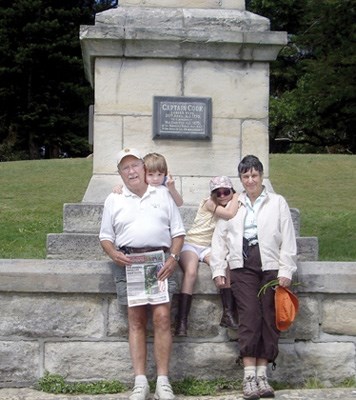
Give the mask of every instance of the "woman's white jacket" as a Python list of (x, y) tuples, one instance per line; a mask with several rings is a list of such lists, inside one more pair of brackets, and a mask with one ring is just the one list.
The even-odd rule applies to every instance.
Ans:
[[(295, 232), (289, 207), (285, 199), (280, 195), (266, 191), (266, 196), (257, 213), (257, 223), (258, 239), (263, 271), (268, 270), (279, 270), (278, 277), (284, 277), (292, 279), (292, 274), (296, 271), (297, 249)], [(213, 279), (218, 276), (226, 276), (226, 269), (228, 265), (230, 269), (243, 268), (243, 242), (244, 222), (246, 215), (246, 195), (244, 192), (238, 197), (241, 205), (235, 217), (227, 221), (220, 218), (213, 233), (210, 265)]]

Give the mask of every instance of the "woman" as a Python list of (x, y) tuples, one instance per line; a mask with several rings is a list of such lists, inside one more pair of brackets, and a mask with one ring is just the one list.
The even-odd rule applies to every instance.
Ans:
[(278, 279), (279, 286), (290, 287), (292, 275), (296, 270), (296, 242), (294, 228), (288, 204), (282, 196), (268, 191), (263, 185), (263, 166), (259, 159), (251, 154), (242, 159), (238, 167), (238, 171), (244, 190), (239, 199), (241, 205), (238, 213), (234, 218), (228, 221), (221, 220), (217, 224), (212, 241), (211, 266), (213, 279), (218, 288), (223, 287), (226, 281), (226, 271), (229, 266), (230, 272), (231, 288), (235, 299), (239, 318), (239, 340), (240, 354), (244, 367), (243, 391), (244, 399), (253, 400), (261, 398), (274, 397), (274, 390), (268, 383), (266, 371), (268, 363), (274, 362), (278, 353), (279, 332), (275, 323), (274, 290), (270, 287), (264, 295), (257, 296), (261, 287), (272, 280)]
[[(218, 176), (210, 179), (210, 197), (202, 200), (200, 204), (192, 226), (186, 235), (185, 240), (180, 256), (180, 265), (184, 274), (179, 299), (175, 333), (176, 336), (187, 336), (188, 320), (191, 305), (193, 289), (196, 280), (199, 262), (202, 261), (209, 265), (210, 261), (211, 242), (212, 236), (216, 223), (219, 218), (228, 219), (233, 217), (236, 213), (238, 209), (238, 196), (233, 188), (231, 180), (225, 176)], [(224, 327), (229, 327), (233, 329), (237, 329), (237, 323), (234, 314), (232, 292), (228, 281), (220, 290), (223, 306), (223, 314), (220, 325)]]

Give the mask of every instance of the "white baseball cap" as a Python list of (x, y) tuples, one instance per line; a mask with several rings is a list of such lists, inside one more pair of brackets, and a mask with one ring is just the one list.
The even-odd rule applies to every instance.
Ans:
[(117, 158), (117, 165), (119, 165), (123, 158), (127, 156), (133, 156), (138, 159), (143, 160), (143, 159), (140, 153), (137, 149), (133, 148), (124, 148), (118, 153)]
[(233, 187), (232, 183), (229, 177), (225, 176), (218, 176), (211, 179), (209, 184), (210, 188), (210, 192), (212, 192), (217, 189), (220, 188), (227, 188), (232, 189)]

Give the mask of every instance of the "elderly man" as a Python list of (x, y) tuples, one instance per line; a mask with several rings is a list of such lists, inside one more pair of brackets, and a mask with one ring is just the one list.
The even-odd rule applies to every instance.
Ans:
[[(100, 239), (103, 249), (115, 263), (114, 274), (117, 290), (119, 304), (127, 304), (126, 280), (125, 267), (129, 268), (131, 263), (127, 253), (136, 253), (160, 250), (165, 250), (165, 264), (158, 274), (159, 281), (168, 279), (170, 297), (175, 290), (176, 286), (173, 274), (177, 265), (178, 257), (184, 241), (185, 231), (179, 211), (165, 186), (149, 186), (145, 181), (145, 168), (143, 160), (138, 150), (126, 148), (119, 152), (117, 161), (118, 171), (124, 183), (122, 194), (112, 193), (108, 196), (105, 202), (100, 233)], [(155, 399), (170, 400), (175, 398), (168, 378), (168, 372), (172, 343), (170, 316), (170, 302), (151, 306), (154, 332), (154, 355), (157, 372), (157, 379)], [(135, 384), (129, 400), (145, 400), (149, 398), (149, 387), (146, 375), (146, 362), (147, 356), (146, 333), (149, 306), (128, 307), (129, 341), (130, 352), (135, 376)]]

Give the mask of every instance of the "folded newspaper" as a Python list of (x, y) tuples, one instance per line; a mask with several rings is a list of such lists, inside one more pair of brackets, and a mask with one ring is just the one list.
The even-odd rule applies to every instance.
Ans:
[(128, 306), (130, 307), (149, 304), (155, 305), (169, 302), (168, 285), (167, 278), (164, 281), (158, 280), (157, 275), (160, 270), (164, 266), (165, 260), (164, 252), (162, 250), (143, 253), (134, 253), (126, 255), (132, 260), (132, 265), (126, 267), (127, 288)]

